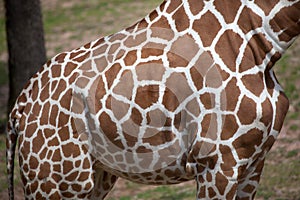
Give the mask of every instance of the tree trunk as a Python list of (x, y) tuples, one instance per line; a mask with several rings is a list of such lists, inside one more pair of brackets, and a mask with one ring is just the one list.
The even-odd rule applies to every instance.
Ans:
[(46, 52), (45, 47), (43, 26), (41, 8), (39, 0), (5, 0), (6, 16), (6, 23), (7, 41), (9, 57), (8, 66), (9, 64), (9, 84), (10, 90), (9, 94), (8, 111), (12, 109), (16, 99), (24, 86), (31, 76), (36, 73), (41, 66), (46, 62)]

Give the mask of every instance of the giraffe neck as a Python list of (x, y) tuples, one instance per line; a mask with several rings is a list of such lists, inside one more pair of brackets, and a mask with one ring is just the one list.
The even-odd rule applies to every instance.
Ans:
[[(207, 48), (212, 51), (216, 51), (217, 45), (215, 38), (225, 33), (229, 34), (227, 40), (231, 40), (229, 44), (223, 44), (223, 48), (225, 48), (229, 51), (239, 51), (241, 45), (238, 40), (250, 42), (252, 52), (249, 51), (245, 53), (253, 54), (256, 59), (260, 61), (266, 57), (269, 57), (270, 62), (265, 64), (269, 66), (274, 64), (291, 44), (300, 33), (300, 0), (290, 1), (278, 1), (268, 0), (264, 1), (242, 0), (240, 1), (234, 0), (167, 0), (162, 4), (167, 6), (165, 10), (168, 14), (173, 14), (173, 18), (176, 25), (176, 29), (180, 32), (188, 29), (192, 29), (198, 32), (200, 37), (203, 48)], [(236, 35), (237, 40), (234, 39)]]

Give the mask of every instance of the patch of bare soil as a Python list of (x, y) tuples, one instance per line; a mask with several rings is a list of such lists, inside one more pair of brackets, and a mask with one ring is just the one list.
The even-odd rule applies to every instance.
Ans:
[(63, 8), (70, 8), (76, 4), (80, 3), (81, 0), (64, 1), (54, 0), (48, 1), (50, 0), (41, 0), (41, 7), (48, 10), (49, 11), (53, 10), (54, 12), (58, 7)]
[[(16, 186), (14, 192), (14, 194), (15, 200), (22, 200), (24, 199), (23, 190), (21, 186)], [(6, 190), (5, 190), (1, 192), (0, 195), (0, 200), (7, 200), (9, 199), (8, 195), (8, 191)]]
[[(137, 199), (133, 197), (135, 197), (139, 194), (141, 194), (147, 191), (155, 189), (158, 186), (150, 185), (136, 184), (124, 179), (119, 179), (113, 189), (109, 194), (107, 197), (107, 199), (120, 199), (123, 197), (131, 197), (131, 199)], [(184, 182), (179, 184), (173, 185), (169, 185), (168, 187), (186, 188), (191, 189), (189, 188), (196, 190), (196, 183), (193, 181), (187, 181), (189, 182)], [(133, 183), (133, 186), (129, 186), (132, 185)]]
[(121, 197), (130, 196), (134, 196), (142, 192), (156, 188), (154, 187), (156, 186), (146, 185), (137, 185), (133, 188), (129, 189), (128, 184), (129, 186), (130, 182), (124, 179), (119, 179), (113, 189), (109, 194), (107, 197), (108, 198), (120, 199)]

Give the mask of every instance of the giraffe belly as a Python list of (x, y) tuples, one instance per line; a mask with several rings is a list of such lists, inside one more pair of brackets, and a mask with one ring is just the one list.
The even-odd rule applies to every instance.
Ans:
[[(178, 158), (179, 159), (175, 161), (169, 165), (165, 167), (160, 169), (152, 170), (144, 168), (143, 170), (138, 169), (138, 171), (140, 172), (124, 170), (126, 171), (119, 171), (110, 166), (115, 166), (115, 165), (111, 163), (113, 165), (106, 165), (100, 164), (100, 167), (106, 171), (110, 172), (110, 173), (123, 178), (137, 183), (153, 185), (164, 185), (181, 183), (186, 181), (191, 180), (195, 177), (193, 176), (188, 176), (186, 172), (185, 171), (185, 166), (180, 162), (184, 162)], [(124, 165), (128, 165), (128, 163), (124, 163)], [(137, 165), (135, 169), (137, 169), (138, 167)], [(132, 166), (131, 169), (134, 169)]]
[(174, 135), (172, 138), (172, 133), (164, 132), (159, 132), (154, 135), (155, 138), (154, 142), (147, 141), (142, 139), (136, 139), (135, 145), (131, 144), (133, 138), (120, 141), (116, 140), (110, 140), (104, 133), (100, 134), (94, 135), (90, 141), (89, 148), (91, 153), (97, 160), (100, 164), (100, 167), (113, 174), (135, 182), (147, 184), (171, 184), (178, 183), (194, 178), (192, 177), (188, 177), (185, 170), (187, 159), (188, 143), (184, 144), (182, 138), (178, 138)]
[[(188, 113), (189, 112), (184, 105), (175, 111), (168, 110), (163, 103), (157, 99), (159, 95), (158, 88), (152, 85), (147, 88), (142, 88), (140, 92), (141, 97), (137, 94), (134, 99), (140, 104), (137, 105), (122, 98), (115, 98), (109, 93), (100, 101), (86, 97), (85, 99), (80, 96), (73, 95), (74, 106), (82, 103), (86, 108), (85, 121), (74, 118), (77, 131), (88, 141), (87, 146), (92, 155), (101, 165), (101, 167), (113, 174), (126, 178), (136, 182), (141, 182), (151, 184), (163, 184), (178, 183), (194, 177), (187, 177), (185, 169), (188, 152), (198, 129), (196, 117)], [(191, 99), (183, 104), (187, 104), (191, 102), (195, 104), (196, 100)], [(128, 99), (133, 99), (133, 96), (129, 96)], [(169, 103), (173, 100), (169, 98)], [(138, 101), (143, 98), (143, 102)], [(100, 106), (96, 104), (102, 102)], [(150, 106), (146, 105), (149, 102)], [(98, 107), (101, 108), (98, 112)]]

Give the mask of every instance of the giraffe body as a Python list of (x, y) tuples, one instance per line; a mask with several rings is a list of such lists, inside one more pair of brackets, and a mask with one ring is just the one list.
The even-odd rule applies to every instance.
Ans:
[[(10, 194), (12, 199), (12, 177), (14, 150), (17, 139), (19, 143), (20, 165), (26, 199), (103, 199), (113, 186), (118, 176), (144, 184), (173, 184), (193, 179), (197, 181), (197, 199), (253, 199), (257, 188), (265, 157), (275, 140), (282, 126), (283, 120), (288, 108), (288, 102), (271, 68), (299, 33), (300, 9), (300, 1), (277, 1), (273, 4), (259, 1), (228, 1), (172, 0), (166, 1), (146, 17), (131, 27), (112, 35), (99, 39), (70, 52), (61, 53), (50, 60), (29, 82), (20, 95), (10, 117), (8, 128), (7, 152), (10, 183)], [(286, 24), (281, 23), (282, 16), (288, 16)]]

